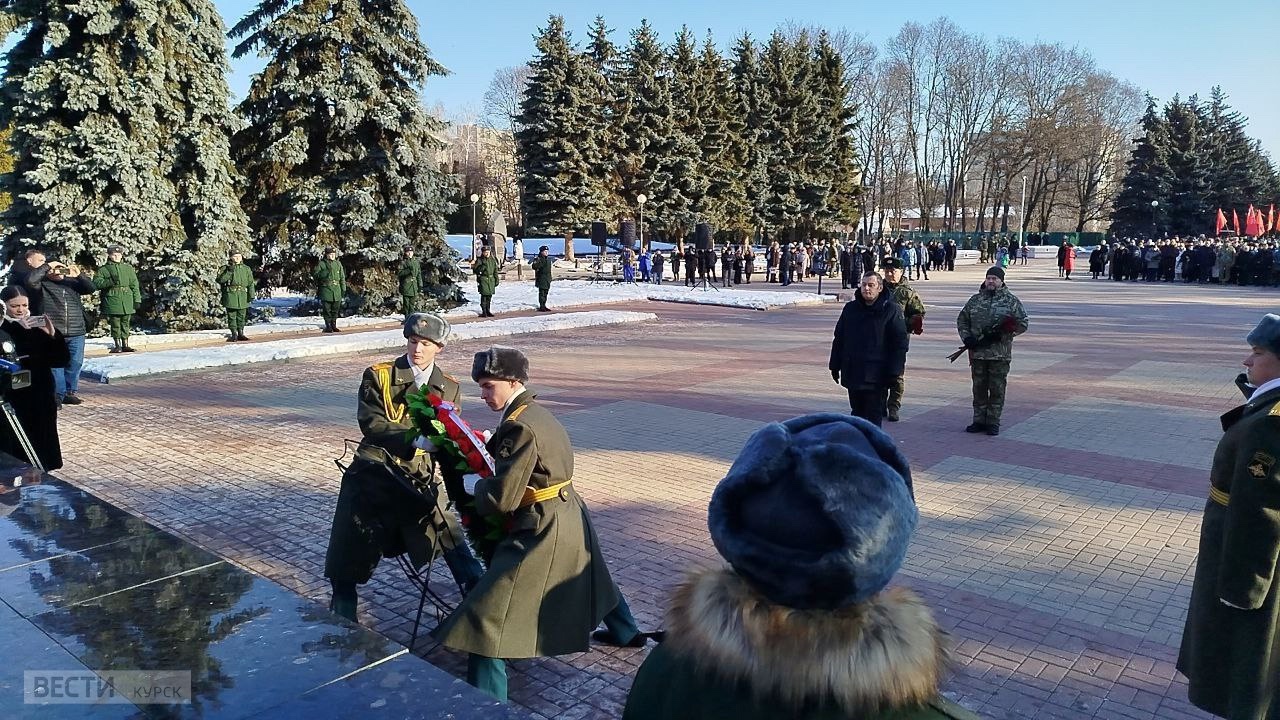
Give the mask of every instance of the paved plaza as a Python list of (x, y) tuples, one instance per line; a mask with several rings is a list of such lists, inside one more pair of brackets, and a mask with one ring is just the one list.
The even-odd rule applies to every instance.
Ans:
[[(968, 367), (945, 359), (957, 345), (954, 317), (981, 280), (982, 268), (964, 268), (915, 283), (927, 306), (924, 336), (912, 338), (902, 422), (886, 425), (911, 461), (921, 522), (897, 582), (921, 592), (955, 640), (956, 668), (944, 688), (949, 696), (987, 718), (1117, 718), (1173, 720), (1209, 717), (1187, 704), (1185, 680), (1173, 669), (1190, 587), (1212, 451), (1221, 433), (1217, 417), (1240, 400), (1232, 381), (1245, 354), (1242, 337), (1280, 297), (1274, 290), (1058, 279), (1051, 261), (1009, 270), (1009, 283), (1031, 316), (1030, 332), (1017, 340), (1001, 436), (964, 434), (971, 417)], [(589, 505), (613, 574), (645, 628), (659, 628), (669, 591), (687, 569), (718, 562), (704, 523), (709, 495), (746, 439), (762, 423), (816, 411), (848, 412), (844, 391), (831, 382), (826, 363), (839, 305), (765, 311), (639, 301), (632, 309), (657, 313), (652, 323), (565, 331), (507, 339), (530, 355), (534, 389), (564, 423), (577, 449), (575, 484)], [(363, 354), (176, 374), (82, 388), (87, 404), (64, 410), (60, 418), (67, 465), (58, 475), (215, 553), (319, 602), (329, 597), (322, 569), (346, 439), (356, 438), (355, 395), (363, 368), (391, 354)], [(511, 701), (545, 718), (618, 718), (631, 680), (647, 651), (596, 646), (584, 655), (512, 662)], [(361, 623), (406, 644), (418, 598), (389, 561), (362, 592)], [(440, 364), (463, 380), (465, 416), (480, 428), (495, 423), (466, 374), (479, 341), (448, 347)], [(465, 659), (419, 638), (416, 650), (454, 675), (462, 675)]]

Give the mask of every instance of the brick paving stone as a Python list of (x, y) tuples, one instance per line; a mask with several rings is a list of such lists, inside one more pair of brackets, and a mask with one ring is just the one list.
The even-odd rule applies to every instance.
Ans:
[[(1186, 703), (1186, 682), (1174, 668), (1195, 557), (1210, 454), (1220, 434), (1215, 417), (1237, 402), (1232, 380), (1244, 355), (1242, 337), (1277, 295), (1255, 289), (1058, 280), (1051, 262), (1010, 269), (1009, 281), (1031, 315), (1031, 332), (1017, 340), (1003, 433), (993, 438), (962, 433), (971, 416), (967, 366), (944, 359), (956, 346), (953, 317), (978, 284), (981, 268), (965, 268), (914, 283), (928, 306), (925, 335), (912, 338), (903, 421), (886, 425), (912, 462), (921, 523), (897, 583), (913, 588), (931, 604), (955, 643), (956, 669), (943, 691), (987, 718), (1197, 720), (1209, 717)], [(590, 508), (613, 573), (644, 627), (660, 627), (670, 590), (689, 569), (718, 563), (705, 527), (706, 502), (743, 442), (761, 423), (819, 410), (845, 412), (844, 392), (830, 381), (825, 364), (839, 304), (765, 312), (643, 302), (660, 320), (640, 326), (586, 329), (507, 339), (530, 354), (535, 390), (566, 425), (577, 447), (575, 482)], [(305, 596), (326, 603), (329, 589), (321, 573), (346, 440), (355, 438), (354, 397), (362, 369), (388, 355), (364, 354), (177, 374), (81, 389), (87, 403), (61, 412), (60, 421), (67, 466), (60, 475), (254, 572), (273, 578)], [(585, 654), (511, 662), (511, 701), (545, 718), (617, 718), (633, 675), (647, 651), (595, 646)], [(407, 644), (418, 599), (389, 562), (362, 591), (361, 622)], [(447, 348), (440, 363), (463, 379), (465, 415), (482, 428), (495, 422), (464, 375), (477, 342)], [(465, 659), (420, 636), (414, 650), (454, 675), (464, 675)], [(452, 600), (448, 576), (437, 567), (432, 582)]]

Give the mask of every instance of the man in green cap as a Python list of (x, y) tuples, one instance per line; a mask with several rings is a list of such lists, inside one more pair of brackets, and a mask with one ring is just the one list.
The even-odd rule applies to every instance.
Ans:
[(480, 317), (494, 317), (491, 308), (492, 297), (495, 293), (499, 280), (498, 272), (499, 268), (497, 260), (493, 256), (489, 245), (483, 245), (481, 252), (481, 256), (474, 261), (472, 269), (477, 281), (478, 291), (480, 295), (481, 310)]
[(132, 317), (141, 302), (140, 287), (135, 269), (130, 264), (123, 262), (123, 249), (119, 246), (110, 246), (108, 250), (108, 260), (99, 270), (94, 279), (94, 287), (101, 292), (102, 313), (107, 317), (113, 342), (111, 353), (134, 352), (129, 343)]
[(422, 280), (420, 263), (415, 257), (415, 251), (412, 245), (405, 245), (403, 249), (403, 256), (397, 275), (402, 303), (402, 312), (406, 318), (416, 312), (416, 303), (421, 290)]
[[(906, 279), (902, 261), (897, 258), (888, 258), (886, 262), (884, 288), (902, 309), (907, 330), (911, 334), (919, 335), (923, 333), (923, 322), (925, 314), (925, 308), (917, 293)], [(888, 421), (898, 422), (905, 386), (905, 373), (895, 377), (889, 388), (886, 417)]]
[(243, 254), (234, 250), (230, 255), (230, 261), (227, 267), (223, 269), (217, 279), (222, 291), (222, 304), (226, 311), (228, 327), (230, 332), (229, 342), (249, 340), (243, 333), (247, 317), (247, 310), (256, 294), (255, 284), (252, 272), (243, 262)]
[(553, 262), (549, 256), (549, 247), (544, 245), (539, 248), (539, 255), (531, 262), (531, 266), (535, 272), (535, 286), (538, 290), (538, 311), (543, 312), (551, 311), (546, 304), (552, 280), (552, 270)]
[(326, 248), (323, 259), (319, 261), (313, 273), (313, 278), (317, 283), (317, 299), (322, 303), (322, 315), (325, 321), (325, 328), (322, 332), (331, 333), (339, 332), (337, 324), (346, 290), (345, 272), (341, 263), (337, 259), (337, 251), (333, 248)]

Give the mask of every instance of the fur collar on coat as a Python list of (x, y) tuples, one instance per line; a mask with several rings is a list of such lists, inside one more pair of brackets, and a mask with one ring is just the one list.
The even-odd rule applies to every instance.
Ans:
[(947, 664), (947, 643), (929, 608), (911, 590), (892, 586), (863, 603), (834, 611), (797, 610), (773, 604), (728, 568), (694, 573), (676, 590), (667, 620), (667, 646), (694, 663), (699, 671), (732, 682), (746, 682), (759, 697), (773, 697), (791, 706), (831, 702), (857, 716), (898, 708), (922, 705), (935, 699)]

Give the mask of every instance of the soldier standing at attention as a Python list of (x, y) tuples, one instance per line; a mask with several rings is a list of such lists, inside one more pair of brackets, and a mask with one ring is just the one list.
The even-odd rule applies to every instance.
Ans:
[(243, 254), (234, 250), (230, 255), (230, 263), (220, 274), (217, 280), (222, 290), (222, 304), (226, 311), (228, 327), (230, 333), (229, 342), (244, 341), (248, 340), (244, 333), (244, 329), (247, 318), (247, 310), (256, 293), (252, 271), (243, 262)]
[(110, 246), (108, 250), (108, 261), (100, 268), (93, 281), (96, 289), (101, 291), (101, 301), (102, 313), (107, 317), (113, 342), (111, 353), (135, 352), (129, 345), (129, 339), (132, 318), (141, 302), (140, 287), (135, 269), (127, 263), (123, 262), (123, 249), (119, 246)]
[(491, 310), (491, 302), (499, 282), (497, 259), (493, 257), (489, 245), (484, 245), (481, 251), (481, 256), (474, 261), (472, 269), (477, 281), (477, 285), (480, 296), (481, 309), (480, 317), (495, 317)]
[(1248, 400), (1221, 417), (1224, 433), (1217, 447), (1210, 472), (1209, 498), (1205, 506), (1193, 585), (1177, 666), (1187, 679), (1190, 703), (1217, 716), (1235, 719), (1275, 718), (1280, 707), (1280, 626), (1276, 625), (1280, 612), (1280, 568), (1276, 562), (1280, 552), (1280, 464), (1280, 316), (1268, 313), (1245, 339), (1251, 350), (1243, 363), (1248, 372), (1236, 380)]
[[(892, 258), (886, 261), (885, 274), (885, 290), (902, 309), (907, 330), (910, 334), (921, 335), (923, 331), (923, 322), (925, 314), (925, 308), (914, 288), (910, 286), (904, 275), (904, 270), (899, 260)], [(889, 387), (886, 417), (888, 421), (898, 422), (905, 386), (905, 372), (895, 378)]]
[(323, 332), (330, 333), (339, 332), (337, 324), (346, 290), (345, 272), (341, 263), (337, 259), (337, 251), (333, 248), (326, 248), (323, 258), (312, 273), (317, 283), (317, 299), (321, 302), (325, 328)]
[(968, 351), (971, 368), (973, 396), (973, 422), (965, 428), (966, 432), (998, 436), (1008, 375), (1010, 368), (1013, 337), (1028, 331), (1028, 317), (1019, 299), (1009, 291), (1004, 282), (1005, 272), (999, 265), (990, 267), (980, 290), (967, 301), (957, 318), (958, 333)]
[(414, 257), (415, 253), (413, 245), (405, 245), (403, 249), (403, 255), (397, 275), (402, 303), (402, 312), (406, 318), (416, 312), (416, 303), (421, 290), (422, 280), (420, 262)]
[(552, 281), (552, 272), (553, 262), (549, 256), (549, 247), (544, 245), (539, 248), (538, 256), (531, 262), (531, 266), (535, 273), (535, 286), (538, 291), (538, 311), (543, 312), (551, 311), (546, 304)]

